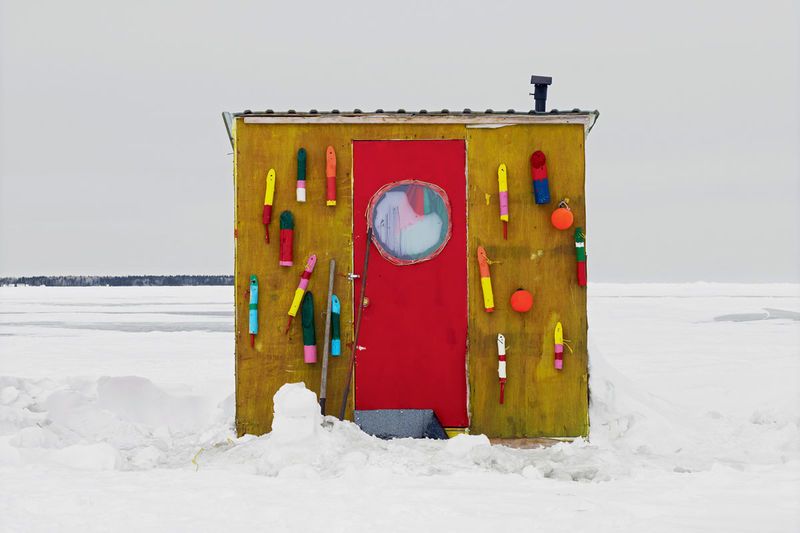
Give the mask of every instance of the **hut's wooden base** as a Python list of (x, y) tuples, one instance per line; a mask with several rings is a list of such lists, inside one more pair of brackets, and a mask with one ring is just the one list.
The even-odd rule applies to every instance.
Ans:
[[(501, 445), (518, 449), (531, 449), (549, 447), (560, 442), (571, 442), (574, 438), (558, 438), (535, 437), (531, 438), (489, 438), (491, 445)], [(449, 438), (452, 438), (460, 434), (469, 434), (468, 428), (444, 428)]]
[(522, 449), (531, 449), (549, 447), (563, 441), (568, 441), (572, 439), (557, 439), (551, 438), (540, 437), (536, 438), (494, 438), (490, 439), (491, 445), (501, 445), (513, 448)]

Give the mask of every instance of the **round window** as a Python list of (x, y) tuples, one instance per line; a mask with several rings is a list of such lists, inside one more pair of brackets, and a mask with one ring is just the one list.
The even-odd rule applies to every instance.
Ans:
[(437, 256), (445, 246), (451, 234), (450, 205), (446, 194), (442, 188), (429, 183), (413, 180), (405, 180), (388, 184), (377, 191), (370, 200), (367, 213), (367, 217), (373, 229), (373, 238), (381, 255), (393, 264), (402, 265), (412, 264), (428, 260)]

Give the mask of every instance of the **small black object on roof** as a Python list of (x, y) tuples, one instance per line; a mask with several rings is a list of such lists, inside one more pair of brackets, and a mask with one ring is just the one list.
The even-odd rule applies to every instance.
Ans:
[(552, 84), (552, 77), (544, 76), (532, 75), (530, 83), (534, 85), (534, 92), (529, 94), (534, 95), (535, 105), (535, 112), (545, 112), (548, 86)]

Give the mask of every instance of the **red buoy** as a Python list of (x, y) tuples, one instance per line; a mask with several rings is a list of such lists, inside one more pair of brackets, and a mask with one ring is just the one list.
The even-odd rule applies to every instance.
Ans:
[(561, 206), (554, 211), (551, 216), (551, 223), (556, 229), (565, 230), (572, 226), (574, 219), (573, 214), (565, 202), (561, 202)]
[(529, 311), (532, 307), (533, 303), (533, 295), (525, 289), (519, 288), (511, 295), (510, 304), (513, 310), (522, 313)]

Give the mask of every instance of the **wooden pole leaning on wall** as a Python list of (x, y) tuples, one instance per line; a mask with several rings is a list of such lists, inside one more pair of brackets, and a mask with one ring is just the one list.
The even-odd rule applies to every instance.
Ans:
[(346, 378), (342, 402), (339, 414), (339, 419), (344, 421), (354, 368), (356, 353), (358, 349), (358, 340), (361, 320), (364, 307), (366, 286), (367, 284), (367, 271), (373, 231), (369, 225), (366, 238), (366, 247), (364, 259), (364, 263), (361, 275), (361, 293), (358, 307), (351, 353), (349, 368)]
[(325, 323), (322, 366), (321, 373), (321, 381), (319, 401), (322, 415), (324, 416), (325, 412), (327, 392), (327, 380), (330, 344), (331, 322), (332, 300), (335, 272), (335, 260), (331, 259), (329, 265), (329, 280), (327, 298), (327, 307), (325, 317)]

